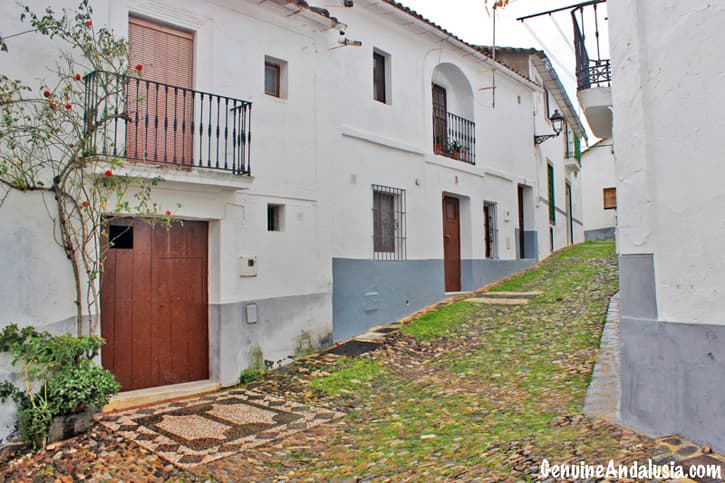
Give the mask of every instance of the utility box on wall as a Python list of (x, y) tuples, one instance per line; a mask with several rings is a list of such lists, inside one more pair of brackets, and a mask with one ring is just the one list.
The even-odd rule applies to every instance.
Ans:
[(255, 256), (253, 257), (240, 257), (239, 270), (240, 277), (257, 277), (257, 257)]

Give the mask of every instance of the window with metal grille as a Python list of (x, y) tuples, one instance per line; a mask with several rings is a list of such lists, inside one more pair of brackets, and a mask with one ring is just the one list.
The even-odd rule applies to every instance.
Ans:
[(386, 54), (376, 49), (373, 53), (373, 71), (374, 93), (374, 99), (383, 103), (389, 103), (388, 94), (388, 86), (387, 86), (389, 77), (388, 74), (389, 55)]
[(549, 220), (551, 224), (555, 224), (556, 222), (555, 190), (554, 179), (554, 168), (552, 164), (548, 164), (547, 174), (548, 184), (548, 193), (549, 215)]
[(603, 205), (604, 209), (616, 209), (617, 205), (616, 196), (616, 188), (613, 187), (609, 188), (603, 188)]
[(373, 236), (374, 260), (406, 260), (406, 209), (405, 190), (396, 188), (378, 185), (373, 185)]
[(496, 214), (497, 206), (496, 202), (486, 201), (484, 203), (484, 220), (485, 242), (485, 257), (491, 259), (498, 259), (498, 247), (497, 212)]

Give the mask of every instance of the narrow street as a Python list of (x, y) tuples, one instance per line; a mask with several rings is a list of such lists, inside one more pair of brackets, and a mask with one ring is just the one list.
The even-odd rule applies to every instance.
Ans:
[(543, 458), (554, 464), (606, 464), (610, 459), (622, 464), (671, 461), (665, 445), (622, 428), (606, 420), (587, 417), (582, 411), (610, 298), (617, 290), (617, 272), (612, 242), (581, 244), (562, 252), (528, 272), (495, 287), (494, 292), (542, 291), (527, 305), (493, 305), (460, 301), (431, 309), (389, 336), (380, 349), (353, 357), (331, 354), (313, 355), (241, 388), (328, 410), (340, 411), (345, 416), (212, 462), (182, 470), (97, 424), (90, 434), (9, 463), (3, 470), (4, 479), (116, 479), (129, 480), (158, 479), (215, 481), (234, 480), (339, 480), (344, 478), (411, 480), (452, 479), (481, 479), (485, 481), (537, 479)]

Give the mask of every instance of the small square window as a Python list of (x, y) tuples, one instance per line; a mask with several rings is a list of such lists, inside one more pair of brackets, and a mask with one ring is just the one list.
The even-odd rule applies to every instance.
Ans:
[(616, 188), (613, 187), (609, 188), (603, 188), (603, 209), (616, 209), (617, 207), (616, 192)]
[(115, 225), (109, 225), (108, 230), (109, 247), (113, 249), (133, 249), (133, 226)]
[(288, 69), (287, 62), (270, 56), (265, 56), (264, 86), (265, 94), (274, 97), (285, 99), (287, 98), (287, 71)]
[(267, 207), (267, 230), (270, 232), (279, 232), (284, 231), (284, 205), (268, 204)]

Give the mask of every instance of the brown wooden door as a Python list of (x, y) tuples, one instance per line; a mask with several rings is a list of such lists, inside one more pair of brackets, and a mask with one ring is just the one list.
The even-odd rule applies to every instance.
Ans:
[(459, 199), (446, 196), (443, 199), (443, 221), (444, 255), (445, 289), (446, 292), (457, 292), (461, 290), (460, 271), (461, 260), (460, 259), (460, 236)]
[(526, 258), (525, 235), (525, 224), (524, 219), (525, 215), (524, 206), (524, 187), (518, 184), (518, 218), (519, 240), (519, 258)]
[(434, 149), (438, 152), (446, 149), (447, 143), (447, 96), (445, 88), (442, 87), (436, 84), (432, 84), (433, 126)]
[(131, 158), (187, 165), (193, 163), (192, 142), (193, 137), (192, 128), (194, 101), (190, 90), (193, 86), (193, 34), (138, 18), (129, 17), (129, 64), (133, 73), (136, 65), (143, 66), (140, 76), (145, 80), (156, 81), (156, 84), (130, 79), (128, 93), (128, 109), (130, 120), (127, 129), (127, 156)]
[(190, 221), (175, 223), (169, 228), (158, 226), (153, 227), (144, 220), (125, 219), (111, 221), (105, 243), (111, 238), (114, 244), (107, 251), (101, 285), (101, 332), (107, 343), (102, 350), (102, 364), (116, 376), (124, 391), (205, 379), (209, 378), (208, 335), (207, 245), (208, 228), (206, 222)]

